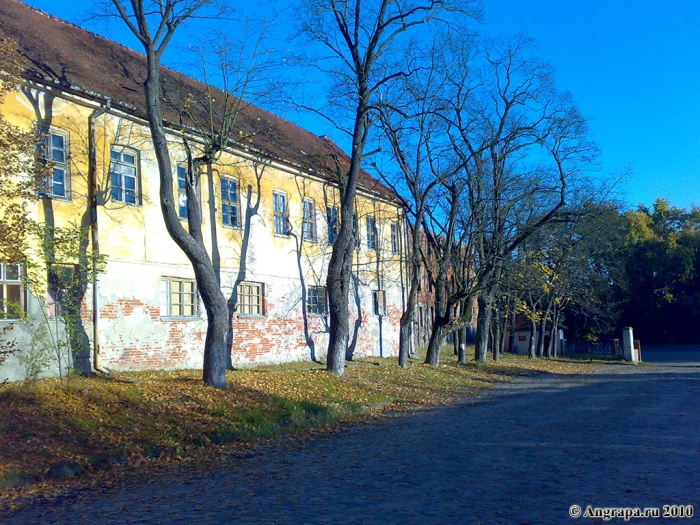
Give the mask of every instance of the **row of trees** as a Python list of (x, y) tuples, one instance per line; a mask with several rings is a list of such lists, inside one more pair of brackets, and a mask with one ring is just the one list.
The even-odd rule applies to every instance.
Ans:
[[(514, 286), (509, 282), (513, 267), (558, 234), (554, 230), (542, 231), (564, 211), (595, 155), (595, 147), (587, 138), (586, 123), (568, 93), (557, 90), (551, 67), (536, 57), (532, 42), (523, 36), (490, 42), (469, 32), (467, 22), (482, 17), (478, 5), (467, 0), (436, 2), (425, 0), (303, 0), (297, 15), (297, 38), (306, 54), (295, 56), (296, 64), (316, 69), (330, 86), (325, 105), (312, 107), (349, 136), (349, 162), (336, 172), (340, 198), (340, 222), (327, 271), (330, 329), (327, 368), (337, 375), (343, 375), (349, 338), (348, 305), (355, 240), (352, 220), (360, 170), (372, 164), (380, 176), (408, 201), (413, 250), (409, 259), (413, 278), (408, 287), (408, 302), (401, 320), (400, 365), (406, 365), (420, 270), (426, 271), (435, 294), (436, 309), (426, 361), (437, 366), (441, 345), (449, 332), (461, 333), (471, 317), (472, 303), (479, 302), (476, 357), (485, 361), (493, 317), (502, 294)], [(117, 13), (142, 44), (147, 58), (146, 107), (161, 178), (161, 206), (169, 233), (191, 260), (209, 320), (205, 349), (204, 380), (217, 387), (225, 386), (227, 311), (201, 232), (199, 201), (194, 197), (202, 167), (213, 163), (234, 138), (236, 112), (221, 117), (220, 126), (200, 130), (206, 140), (198, 151), (189, 150), (187, 186), (189, 229), (182, 228), (173, 201), (172, 170), (162, 113), (160, 69), (161, 57), (177, 29), (187, 20), (221, 7), (208, 0), (112, 0)], [(556, 248), (551, 250), (551, 264), (555, 266)], [(552, 312), (562, 303), (550, 300)], [(587, 211), (569, 211), (570, 218)]]
[(588, 202), (575, 207), (568, 207), (522, 246), (508, 262), (502, 288), (497, 300), (499, 315), (493, 331), (503, 336), (492, 338), (495, 357), (504, 345), (504, 328), (512, 326), (514, 314), (520, 313), (530, 320), (532, 332), (541, 336), (530, 340), (530, 357), (552, 356), (555, 337), (560, 322), (565, 321), (569, 340), (595, 340), (620, 338), (621, 327), (633, 326), (636, 337), (647, 343), (680, 344), (697, 344), (699, 339), (695, 328), (700, 317), (700, 280), (697, 270), (700, 266), (700, 211), (696, 205), (687, 210), (672, 206), (668, 200), (657, 199), (651, 207), (640, 205), (633, 211), (611, 203), (596, 204)]
[[(478, 5), (470, 1), (388, 0), (304, 0), (297, 14), (297, 38), (305, 51), (293, 63), (318, 71), (329, 87), (326, 105), (307, 106), (330, 120), (349, 137), (349, 163), (337, 163), (334, 174), (340, 193), (340, 222), (327, 270), (330, 328), (327, 368), (342, 376), (350, 334), (348, 304), (355, 242), (352, 219), (361, 169), (370, 167), (407, 202), (411, 236), (410, 269), (406, 307), (401, 320), (399, 365), (406, 366), (420, 273), (425, 272), (435, 294), (435, 314), (425, 361), (437, 366), (442, 343), (451, 331), (462, 341), (476, 302), (478, 310), (475, 357), (484, 362), (490, 343), (497, 358), (506, 332), (504, 322), (518, 312), (554, 332), (560, 319), (584, 318), (587, 326), (606, 326), (613, 317), (609, 293), (623, 289), (617, 248), (625, 219), (584, 176), (594, 163), (597, 148), (588, 138), (586, 122), (568, 93), (556, 89), (552, 67), (537, 57), (533, 43), (524, 36), (495, 40), (481, 39), (469, 30), (469, 23), (482, 17)], [(163, 115), (161, 59), (177, 30), (191, 18), (220, 16), (226, 8), (210, 0), (112, 0), (113, 14), (124, 22), (143, 46), (146, 57), (145, 105), (160, 174), (160, 202), (167, 230), (192, 263), (209, 322), (205, 344), (204, 381), (220, 388), (226, 385), (228, 306), (220, 290), (216, 264), (204, 246), (201, 202), (195, 195), (202, 176), (224, 151), (242, 139), (235, 126), (250, 89), (256, 53), (234, 87), (225, 85), (226, 104), (214, 104), (215, 91), (207, 89), (179, 105), (182, 116), (203, 140), (194, 145), (182, 139), (188, 160), (186, 181), (188, 228), (182, 227), (173, 197), (172, 165)], [(531, 357), (551, 353), (542, 342), (530, 349)], [(249, 188), (250, 215), (258, 212), (253, 188)], [(230, 57), (218, 51), (225, 69), (231, 67)], [(245, 250), (240, 263), (245, 276)], [(460, 361), (467, 360), (461, 345)]]

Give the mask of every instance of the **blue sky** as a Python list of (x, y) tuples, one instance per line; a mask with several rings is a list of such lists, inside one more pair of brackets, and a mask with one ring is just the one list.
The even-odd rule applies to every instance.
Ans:
[[(558, 87), (571, 92), (584, 114), (591, 119), (590, 125), (593, 137), (601, 148), (602, 175), (614, 174), (631, 164), (634, 174), (623, 183), (624, 199), (631, 206), (641, 203), (649, 205), (658, 197), (668, 198), (674, 205), (687, 208), (692, 204), (700, 205), (700, 27), (700, 0), (481, 0), (487, 21), (474, 29), (483, 34), (494, 36), (524, 31), (538, 42), (541, 56), (556, 67)], [(29, 4), (72, 22), (80, 22), (94, 2), (83, 0), (28, 0)], [(129, 39), (124, 27), (112, 22), (106, 29), (103, 24), (91, 23), (86, 28), (135, 47), (133, 39)], [(298, 122), (314, 133), (323, 134), (327, 132), (312, 120)]]

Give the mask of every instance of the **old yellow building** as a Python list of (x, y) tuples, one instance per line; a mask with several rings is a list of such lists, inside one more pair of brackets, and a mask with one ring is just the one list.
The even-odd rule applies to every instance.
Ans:
[[(107, 256), (107, 266), (95, 286), (85, 290), (82, 316), (86, 338), (99, 337), (103, 366), (119, 369), (201, 367), (206, 321), (188, 260), (167, 234), (158, 201), (159, 177), (144, 115), (142, 83), (146, 59), (139, 53), (37, 10), (17, 0), (0, 2), (0, 24), (3, 32), (18, 43), (26, 68), (21, 84), (0, 109), (13, 124), (42, 132), (47, 142), (46, 154), (54, 163), (53, 175), (36, 209), (37, 219), (60, 226), (71, 222), (99, 228), (99, 252)], [(199, 190), (208, 249), (219, 272), (222, 293), (230, 299), (231, 365), (278, 362), (325, 357), (328, 328), (325, 277), (339, 207), (334, 171), (348, 159), (328, 138), (319, 137), (254, 106), (246, 106), (238, 117), (236, 140), (217, 163), (204, 172)], [(356, 214), (358, 236), (353, 293), (351, 297), (351, 351), (356, 355), (395, 355), (398, 350), (398, 324), (402, 309), (405, 264), (402, 210), (394, 193), (363, 172)], [(197, 132), (179, 126), (178, 104), (205, 88), (199, 81), (163, 68), (165, 115), (170, 124), (172, 160), (184, 162), (183, 133), (196, 144)], [(0, 283), (4, 290), (17, 289), (13, 265), (3, 265)], [(0, 373), (0, 378), (17, 379), (16, 363), (9, 359)], [(28, 294), (25, 306), (30, 314), (46, 304)], [(96, 214), (91, 214), (91, 183), (95, 192)], [(15, 323), (13, 337), (23, 338), (21, 324)], [(176, 191), (182, 168), (173, 173)], [(186, 222), (186, 207), (180, 206), (181, 219)], [(183, 205), (183, 193), (174, 197)]]

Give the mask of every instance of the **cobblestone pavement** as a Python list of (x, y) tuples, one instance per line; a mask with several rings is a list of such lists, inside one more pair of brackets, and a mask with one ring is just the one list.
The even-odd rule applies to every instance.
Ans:
[[(398, 415), (307, 440), (268, 446), (254, 455), (211, 470), (187, 468), (172, 476), (128, 482), (113, 490), (69, 495), (60, 500), (1, 519), (2, 524), (250, 524), (254, 523), (461, 524), (547, 524), (604, 523), (599, 519), (569, 517), (570, 505), (601, 507), (660, 507), (667, 505), (691, 505), (700, 517), (700, 366), (686, 363), (681, 366), (607, 366), (594, 376), (540, 376), (507, 383), (455, 406)], [(678, 523), (700, 521), (696, 519), (647, 519), (644, 523)]]

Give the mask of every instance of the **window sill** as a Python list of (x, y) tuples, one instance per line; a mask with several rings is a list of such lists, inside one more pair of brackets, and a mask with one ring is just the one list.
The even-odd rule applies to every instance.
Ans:
[(233, 225), (223, 224), (222, 222), (221, 226), (225, 229), (237, 231), (241, 231), (242, 229), (242, 227), (238, 225)]
[(286, 239), (289, 239), (291, 236), (288, 234), (286, 234), (274, 233), (274, 237)]
[(113, 205), (117, 206), (123, 206), (140, 209), (144, 208), (143, 204), (134, 204), (128, 203), (121, 201), (117, 201), (110, 199), (106, 202), (108, 202)]
[(40, 197), (46, 199), (64, 202), (72, 202), (72, 198), (69, 196), (64, 196), (56, 195), (48, 193), (42, 193), (44, 194), (40, 194)]
[(196, 316), (179, 317), (171, 316), (162, 316), (161, 315), (160, 320), (166, 322), (187, 321), (195, 321), (200, 320), (200, 317)]
[(265, 319), (266, 317), (265, 315), (257, 314), (237, 314), (238, 319), (239, 318), (258, 319)]

